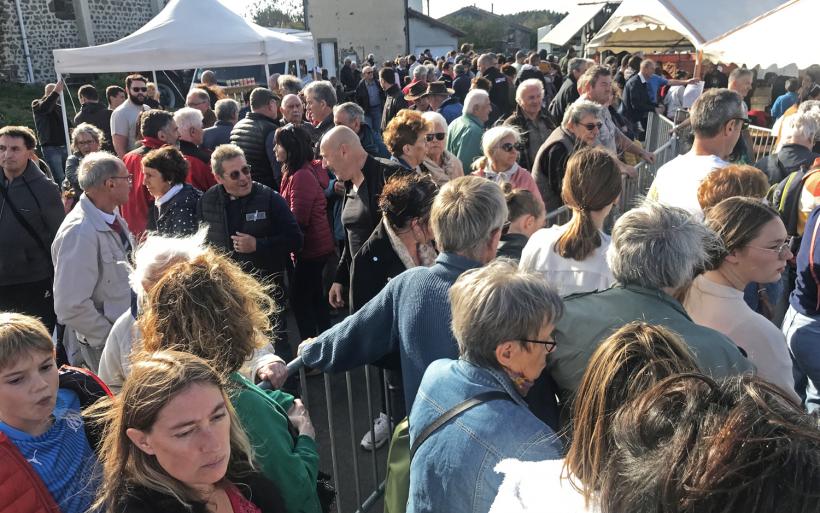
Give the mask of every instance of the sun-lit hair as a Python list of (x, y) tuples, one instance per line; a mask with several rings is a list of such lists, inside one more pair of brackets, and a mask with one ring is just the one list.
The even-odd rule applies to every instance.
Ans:
[(40, 320), (32, 316), (11, 312), (0, 312), (0, 370), (19, 361), (25, 353), (37, 352), (47, 354), (54, 354), (54, 346), (46, 328)]
[(738, 196), (758, 198), (763, 198), (767, 194), (769, 187), (768, 179), (765, 173), (759, 169), (748, 165), (733, 164), (725, 167), (716, 169), (708, 174), (701, 183), (697, 192), (698, 201), (703, 212), (730, 197)]

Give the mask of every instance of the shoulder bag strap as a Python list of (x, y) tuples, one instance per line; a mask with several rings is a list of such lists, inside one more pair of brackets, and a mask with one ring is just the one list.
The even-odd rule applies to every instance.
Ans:
[(43, 241), (36, 232), (35, 230), (22, 215), (10, 199), (7, 189), (0, 183), (0, 192), (3, 196), (12, 213), (20, 224), (36, 242), (38, 246), (47, 256), (49, 262), (52, 262), (51, 254)]
[(410, 452), (410, 458), (411, 462), (415, 453), (426, 439), (445, 424), (462, 413), (482, 403), (497, 399), (504, 399), (512, 401), (512, 399), (508, 393), (500, 391), (489, 391), (475, 396), (460, 403), (444, 413), (425, 428), (412, 445)]

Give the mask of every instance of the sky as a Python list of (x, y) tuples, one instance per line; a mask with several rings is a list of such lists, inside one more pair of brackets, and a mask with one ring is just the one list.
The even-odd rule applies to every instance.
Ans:
[[(576, 0), (430, 0), (430, 15), (436, 19), (468, 5), (474, 5), (483, 9), (490, 10), (498, 14), (512, 14), (523, 11), (530, 10), (551, 9), (559, 12), (568, 10), (570, 6), (575, 5)], [(246, 7), (252, 4), (255, 0), (219, 0), (239, 14), (245, 14)], [(427, 15), (427, 0), (422, 0), (424, 12)]]

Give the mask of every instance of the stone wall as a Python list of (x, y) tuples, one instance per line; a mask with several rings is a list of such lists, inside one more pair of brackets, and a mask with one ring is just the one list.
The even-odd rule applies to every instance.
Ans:
[[(58, 11), (61, 17), (72, 18), (71, 0), (20, 0), (36, 82), (54, 81), (55, 77), (52, 49), (80, 47), (77, 25), (75, 19), (58, 19)], [(88, 2), (90, 7), (95, 44), (103, 44), (127, 36), (148, 22), (156, 13), (152, 12), (152, 0), (82, 0)], [(23, 48), (22, 37), (14, 0), (0, 0), (0, 77), (13, 81), (22, 82), (26, 81), (27, 69)]]

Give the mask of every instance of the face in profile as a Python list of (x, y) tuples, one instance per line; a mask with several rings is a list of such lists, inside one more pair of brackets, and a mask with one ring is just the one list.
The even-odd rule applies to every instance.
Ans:
[(193, 383), (170, 399), (160, 411), (155, 422), (148, 432), (129, 427), (126, 433), (132, 443), (145, 453), (155, 457), (158, 463), (168, 475), (194, 489), (207, 487), (223, 479), (227, 471), (230, 455), (230, 438), (231, 422), (224, 395), (216, 385), (202, 383)]

